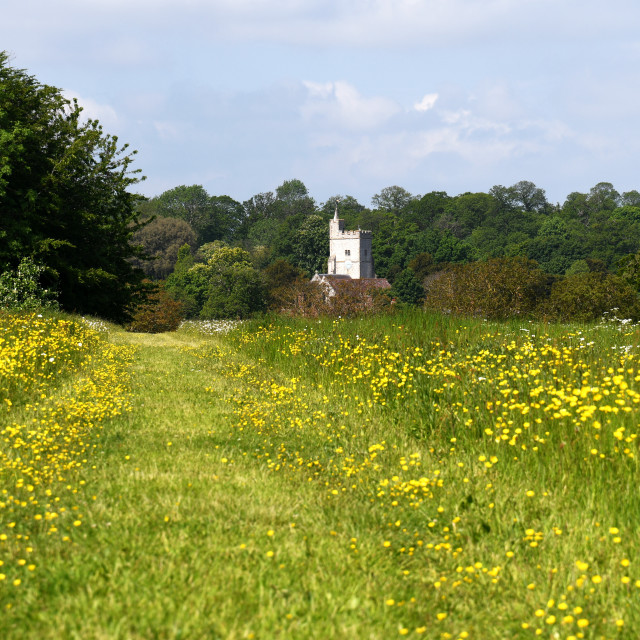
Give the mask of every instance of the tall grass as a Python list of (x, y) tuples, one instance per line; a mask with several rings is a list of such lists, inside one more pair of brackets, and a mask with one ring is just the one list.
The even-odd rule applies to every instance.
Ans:
[[(6, 638), (384, 638), (400, 636), (439, 638), (635, 638), (640, 624), (640, 586), (637, 416), (640, 394), (637, 328), (618, 324), (570, 326), (459, 320), (417, 311), (349, 320), (264, 318), (221, 331), (189, 325), (176, 334), (134, 335), (110, 328), (110, 342), (136, 346), (136, 358), (129, 367), (131, 411), (107, 420), (85, 463), (66, 479), (73, 500), (64, 506), (83, 517), (66, 542), (43, 527), (29, 532), (37, 567), (20, 584), (0, 583), (0, 629)], [(22, 557), (0, 543), (13, 570)]]
[[(445, 636), (516, 637), (529, 632), (547, 637), (619, 634), (625, 625), (638, 626), (635, 617), (640, 575), (634, 565), (640, 502), (633, 488), (637, 481), (637, 416), (640, 393), (636, 329), (622, 326), (552, 326), (519, 322), (497, 324), (417, 313), (349, 321), (280, 321), (244, 326), (242, 353), (251, 353), (268, 373), (240, 372), (248, 387), (239, 409), (237, 429), (262, 435), (260, 458), (275, 472), (316, 483), (349, 513), (369, 511), (369, 528), (364, 538), (394, 554), (397, 570), (407, 571), (394, 601), (410, 600), (404, 608), (403, 634), (439, 628)], [(502, 621), (497, 627), (489, 615), (494, 598), (499, 598)], [(410, 602), (426, 589), (440, 604)]]

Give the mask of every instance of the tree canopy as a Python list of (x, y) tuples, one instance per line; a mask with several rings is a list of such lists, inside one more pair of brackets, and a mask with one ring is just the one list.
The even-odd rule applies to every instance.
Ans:
[(241, 232), (245, 215), (245, 210), (242, 204), (225, 195), (211, 197), (202, 185), (181, 185), (166, 191), (150, 200), (139, 204), (139, 211), (143, 214), (149, 216), (155, 216), (181, 219), (188, 223), (196, 233), (198, 245), (218, 240), (233, 241)]
[(250, 254), (239, 247), (231, 247), (222, 242), (215, 242), (208, 245), (205, 255), (207, 261), (194, 264), (187, 245), (179, 251), (177, 268), (167, 280), (167, 290), (177, 299), (184, 304), (188, 316), (206, 319), (233, 318), (245, 318), (257, 311), (263, 310), (266, 305), (264, 282), (261, 275), (252, 263)]
[(97, 120), (83, 120), (81, 106), (63, 96), (61, 90), (41, 83), (25, 71), (11, 67), (6, 52), (0, 52), (0, 272), (16, 269), (21, 259), (27, 256), (43, 268), (42, 286), (57, 290), (59, 303), (65, 309), (121, 321), (128, 317), (130, 303), (144, 275), (129, 262), (137, 253), (130, 241), (132, 233), (140, 226), (136, 209), (137, 196), (128, 190), (139, 181), (138, 171), (130, 169), (135, 152), (120, 144), (117, 137), (106, 134)]
[(155, 280), (163, 280), (173, 271), (178, 258), (178, 252), (181, 247), (186, 244), (193, 247), (197, 246), (196, 234), (186, 221), (175, 218), (156, 217), (133, 234), (133, 242), (142, 246), (144, 253), (152, 259), (133, 258), (133, 262), (144, 271), (147, 276)]

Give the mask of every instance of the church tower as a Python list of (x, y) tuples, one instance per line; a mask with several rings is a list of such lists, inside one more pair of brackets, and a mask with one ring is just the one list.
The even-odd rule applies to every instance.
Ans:
[(330, 222), (330, 257), (328, 263), (328, 274), (349, 276), (353, 279), (366, 279), (375, 277), (372, 249), (372, 232), (363, 230), (351, 231), (344, 231), (344, 220), (338, 218), (337, 201), (334, 217)]

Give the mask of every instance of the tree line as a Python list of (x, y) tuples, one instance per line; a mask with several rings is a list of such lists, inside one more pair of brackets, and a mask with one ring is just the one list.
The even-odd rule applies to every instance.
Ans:
[[(313, 199), (302, 181), (292, 178), (272, 191), (257, 194), (241, 204), (228, 196), (210, 196), (201, 185), (180, 186), (139, 204), (139, 212), (151, 222), (134, 233), (134, 238), (156, 261), (137, 263), (151, 278), (167, 280), (175, 295), (185, 291), (186, 281), (172, 274), (177, 263), (184, 274), (185, 254), (179, 264), (177, 251), (184, 245), (190, 246), (190, 260), (201, 263), (214, 244), (224, 244), (245, 250), (244, 260), (269, 279), (282, 286), (283, 280), (325, 272), (329, 252), (328, 225), (337, 205), (340, 217), (345, 219), (347, 227), (373, 230), (373, 253), (377, 275), (389, 279), (396, 299), (413, 304), (424, 301), (430, 276), (458, 266), (493, 259), (526, 258), (553, 279), (588, 273), (610, 274), (619, 271), (624, 260), (640, 251), (640, 193), (634, 190), (620, 194), (610, 182), (600, 182), (587, 193), (571, 192), (563, 203), (550, 204), (543, 189), (526, 180), (507, 187), (498, 184), (485, 193), (464, 193), (454, 196), (438, 190), (417, 196), (398, 186), (386, 187), (372, 197), (369, 208), (350, 195), (337, 195), (320, 204)], [(204, 305), (191, 302), (189, 307), (199, 313)]]
[[(635, 190), (619, 193), (611, 182), (599, 182), (586, 193), (571, 192), (562, 203), (549, 203), (544, 190), (526, 179), (508, 187), (497, 185), (485, 192), (450, 195), (441, 190), (416, 195), (399, 186), (390, 186), (373, 195), (367, 206), (349, 194), (338, 194), (318, 203), (301, 180), (293, 179), (241, 202), (227, 195), (210, 195), (202, 185), (180, 185), (150, 199), (133, 192), (142, 178), (133, 164), (135, 152), (104, 131), (97, 120), (83, 120), (81, 106), (65, 98), (59, 89), (43, 84), (23, 70), (11, 68), (7, 54), (0, 51), (0, 306), (16, 305), (21, 297), (39, 297), (40, 303), (53, 304), (53, 297), (62, 308), (124, 322), (154, 289), (150, 283), (163, 283), (164, 293), (180, 302), (184, 314), (203, 317), (241, 317), (283, 302), (282, 292), (326, 269), (329, 252), (328, 223), (337, 207), (348, 228), (372, 230), (376, 275), (389, 280), (395, 300), (413, 304), (444, 299), (444, 282), (473, 277), (482, 279), (478, 265), (491, 263), (496, 280), (495, 264), (526, 276), (513, 260), (522, 259), (541, 273), (536, 290), (548, 297), (553, 285), (572, 277), (574, 282), (598, 279), (621, 289), (622, 281), (637, 291), (640, 279), (640, 193)], [(464, 307), (451, 300), (440, 305), (442, 309)]]
[(202, 186), (179, 186), (138, 205), (143, 216), (156, 218), (133, 236), (147, 251), (157, 256), (156, 262), (138, 264), (151, 276), (165, 279), (171, 272), (177, 259), (177, 249), (186, 242), (196, 252), (198, 247), (213, 241), (222, 241), (248, 250), (260, 268), (281, 258), (309, 275), (326, 270), (328, 254), (328, 223), (338, 202), (339, 216), (345, 219), (347, 227), (373, 230), (373, 252), (377, 274), (392, 282), (407, 268), (420, 277), (444, 264), (469, 262), (498, 257), (521, 256), (536, 261), (546, 273), (560, 275), (597, 270), (616, 271), (619, 260), (640, 250), (640, 193), (635, 190), (620, 194), (610, 182), (597, 183), (588, 193), (571, 192), (563, 204), (549, 204), (543, 189), (527, 180), (508, 187), (496, 185), (486, 193), (464, 193), (453, 197), (440, 190), (417, 196), (398, 186), (387, 187), (372, 197), (370, 208), (348, 195), (337, 195), (318, 205), (301, 180), (287, 180), (273, 192), (259, 193), (241, 204), (228, 196), (209, 196)]

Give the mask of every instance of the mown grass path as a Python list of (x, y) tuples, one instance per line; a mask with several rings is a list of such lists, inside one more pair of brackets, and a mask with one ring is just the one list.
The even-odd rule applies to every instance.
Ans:
[(328, 551), (326, 540), (339, 515), (328, 512), (325, 498), (313, 485), (297, 484), (273, 474), (235, 448), (224, 425), (235, 383), (222, 375), (218, 359), (200, 357), (216, 340), (178, 334), (148, 335), (117, 333), (111, 339), (138, 347), (134, 366), (132, 412), (109, 423), (91, 469), (82, 472), (86, 483), (77, 499), (84, 521), (72, 544), (51, 543), (46, 562), (4, 620), (3, 638), (157, 638), (384, 637), (383, 607), (374, 606), (375, 570), (358, 563), (359, 571), (345, 579), (346, 562), (354, 562), (347, 552)]

